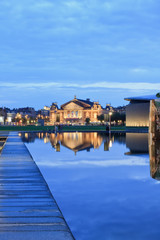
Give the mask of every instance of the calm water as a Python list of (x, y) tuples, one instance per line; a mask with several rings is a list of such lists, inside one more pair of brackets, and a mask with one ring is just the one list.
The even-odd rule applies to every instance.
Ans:
[[(134, 134), (130, 133), (126, 134), (108, 136), (95, 133), (67, 133), (55, 135), (53, 134), (33, 134), (23, 133), (21, 137), (26, 144), (47, 182), (62, 212), (76, 239), (77, 240), (125, 240), (140, 239), (149, 240), (154, 238), (159, 239), (160, 233), (160, 223), (159, 219), (160, 213), (160, 201), (159, 168), (158, 164), (160, 151), (157, 149), (160, 144), (154, 143), (149, 147), (147, 134)], [(150, 161), (149, 158), (149, 151), (150, 153)]]

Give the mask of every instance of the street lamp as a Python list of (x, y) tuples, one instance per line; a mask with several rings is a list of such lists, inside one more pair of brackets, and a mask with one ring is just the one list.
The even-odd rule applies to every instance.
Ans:
[(112, 112), (110, 110), (109, 115), (109, 134), (111, 131), (111, 120)]

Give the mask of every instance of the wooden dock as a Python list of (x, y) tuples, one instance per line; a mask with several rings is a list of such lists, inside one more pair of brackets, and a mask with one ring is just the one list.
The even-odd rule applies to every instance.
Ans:
[(49, 189), (47, 184), (24, 143), (21, 140), (21, 139), (16, 132), (8, 134), (8, 137), (0, 157), (0, 240), (73, 240), (74, 238), (58, 206)]

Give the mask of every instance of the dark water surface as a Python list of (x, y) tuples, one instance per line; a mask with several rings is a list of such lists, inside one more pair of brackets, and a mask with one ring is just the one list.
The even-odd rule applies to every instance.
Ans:
[[(77, 240), (130, 240), (134, 239), (147, 240), (160, 238), (160, 205), (159, 164), (159, 155), (160, 151), (156, 151), (157, 145), (153, 143), (149, 148), (148, 141), (148, 134), (129, 133), (109, 136), (96, 133), (73, 133), (53, 134), (33, 133), (22, 133), (21, 137), (26, 144), (49, 186), (72, 232)], [(149, 158), (149, 149), (150, 151), (150, 161)]]

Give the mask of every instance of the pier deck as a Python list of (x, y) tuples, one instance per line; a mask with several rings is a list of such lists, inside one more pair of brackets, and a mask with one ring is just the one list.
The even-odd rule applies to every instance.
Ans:
[(0, 239), (3, 240), (72, 240), (74, 239), (71, 232), (68, 227), (63, 216), (58, 207), (39, 169), (32, 158), (28, 150), (16, 132), (9, 134), (8, 138), (0, 156)]

